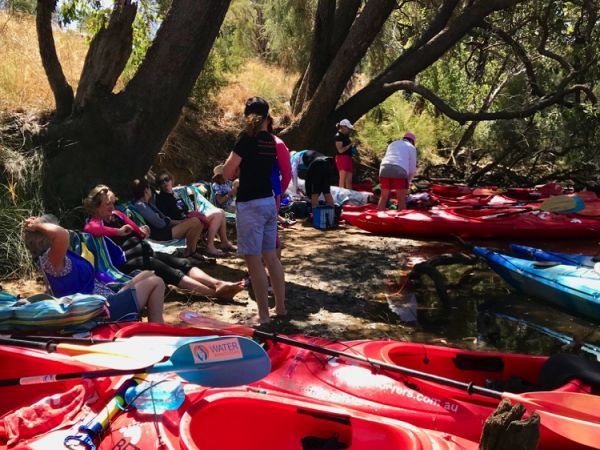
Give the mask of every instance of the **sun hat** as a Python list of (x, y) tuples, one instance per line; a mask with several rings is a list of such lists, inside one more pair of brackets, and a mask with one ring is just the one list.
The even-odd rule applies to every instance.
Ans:
[(222, 164), (218, 164), (220, 165), (215, 166), (213, 170), (213, 177), (211, 178), (215, 179), (218, 175), (223, 175), (224, 167), (224, 165)]
[(343, 126), (348, 128), (350, 129), (354, 129), (353, 124), (347, 119), (343, 119), (339, 122), (339, 126)]
[(267, 101), (260, 97), (252, 97), (247, 100), (245, 104), (244, 115), (248, 116), (252, 114), (255, 114), (264, 118), (267, 118), (269, 111), (269, 105)]
[(411, 141), (414, 144), (412, 145), (416, 144), (416, 137), (414, 133), (410, 132), (406, 132), (403, 137), (403, 139), (407, 139)]

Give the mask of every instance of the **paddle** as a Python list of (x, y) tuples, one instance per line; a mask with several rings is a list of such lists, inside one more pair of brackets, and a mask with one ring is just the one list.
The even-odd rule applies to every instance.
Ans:
[[(595, 395), (567, 392), (535, 392), (520, 394), (498, 391), (420, 371), (371, 359), (361, 355), (344, 352), (316, 345), (271, 333), (264, 332), (240, 325), (234, 326), (212, 319), (207, 318), (191, 311), (183, 311), (180, 315), (180, 319), (192, 326), (197, 326), (205, 328), (210, 326), (222, 332), (241, 334), (250, 337), (261, 338), (305, 349), (330, 356), (346, 358), (361, 361), (381, 370), (403, 374), (457, 388), (465, 391), (470, 394), (474, 393), (497, 399), (508, 399), (522, 403), (536, 410), (545, 426), (545, 418), (557, 426), (551, 429), (558, 432), (572, 441), (591, 446), (600, 442), (600, 416), (582, 412), (586, 410), (594, 412), (600, 411), (600, 397)], [(550, 414), (546, 409), (553, 410)]]
[(497, 312), (493, 312), (493, 315), (506, 320), (512, 321), (556, 339), (561, 342), (568, 345), (575, 344), (580, 345), (581, 350), (595, 356), (598, 361), (600, 361), (600, 346), (589, 343), (583, 342), (582, 343), (576, 342), (574, 338), (551, 329), (534, 323), (521, 318), (516, 317), (506, 314)]
[(574, 195), (575, 196), (560, 195), (551, 197), (543, 201), (538, 208), (526, 207), (520, 210), (501, 213), (478, 217), (481, 219), (490, 219), (509, 216), (529, 212), (540, 211), (561, 214), (575, 213), (585, 208), (585, 203), (581, 197)]
[(261, 346), (252, 340), (238, 336), (220, 337), (216, 335), (202, 338), (193, 339), (178, 347), (168, 361), (148, 367), (135, 370), (105, 370), (58, 374), (51, 374), (9, 379), (0, 379), (0, 386), (9, 386), (31, 384), (48, 383), (72, 379), (84, 379), (117, 376), (128, 374), (176, 372), (180, 377), (189, 382), (211, 387), (222, 387), (235, 386), (250, 383), (260, 379), (267, 375), (270, 370), (270, 361), (268, 356)]
[(118, 370), (130, 370), (150, 366), (162, 360), (164, 356), (148, 350), (138, 345), (134, 349), (124, 343), (118, 342), (108, 342), (91, 345), (79, 345), (67, 343), (43, 342), (39, 342), (21, 339), (0, 337), (0, 345), (16, 346), (37, 349), (50, 353), (54, 352), (70, 356), (73, 359), (83, 363)]

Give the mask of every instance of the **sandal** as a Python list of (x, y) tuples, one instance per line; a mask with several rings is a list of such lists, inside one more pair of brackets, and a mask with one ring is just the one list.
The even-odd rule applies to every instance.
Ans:
[(216, 249), (216, 251), (213, 251), (205, 250), (206, 254), (210, 256), (216, 257), (220, 257), (224, 256), (225, 253), (222, 250)]

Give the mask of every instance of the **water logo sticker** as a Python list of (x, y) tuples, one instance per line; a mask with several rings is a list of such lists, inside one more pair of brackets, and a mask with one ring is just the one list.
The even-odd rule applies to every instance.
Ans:
[(243, 358), (243, 353), (238, 338), (224, 338), (214, 342), (204, 343), (194, 343), (190, 344), (190, 349), (192, 353), (195, 364), (199, 364), (211, 362), (239, 359)]

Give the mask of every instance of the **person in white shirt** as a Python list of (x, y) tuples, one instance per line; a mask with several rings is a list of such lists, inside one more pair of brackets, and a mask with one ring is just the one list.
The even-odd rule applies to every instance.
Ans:
[(416, 136), (411, 132), (406, 132), (402, 140), (398, 140), (391, 142), (388, 146), (384, 157), (381, 163), (379, 172), (381, 192), (378, 204), (378, 210), (385, 210), (390, 191), (396, 191), (398, 202), (397, 209), (400, 210), (406, 209), (406, 199), (408, 192), (408, 188), (412, 179), (416, 173)]

